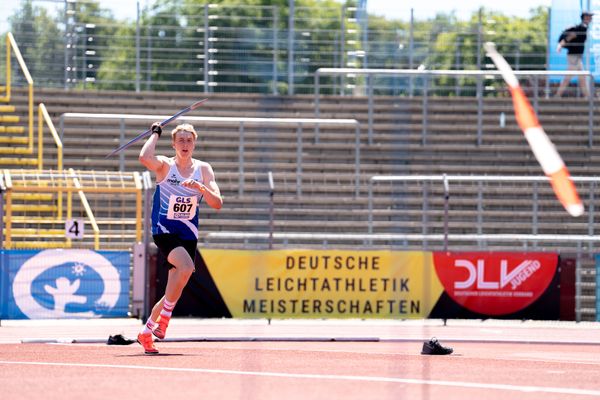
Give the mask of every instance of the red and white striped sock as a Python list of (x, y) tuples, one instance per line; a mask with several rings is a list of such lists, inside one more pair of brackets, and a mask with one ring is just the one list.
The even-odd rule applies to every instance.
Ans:
[(169, 302), (169, 301), (165, 299), (163, 303), (163, 308), (160, 313), (161, 316), (171, 317), (173, 310), (175, 306), (176, 302)]
[(143, 334), (147, 334), (152, 332), (158, 325), (157, 322), (154, 321), (150, 318), (149, 317), (141, 333)]

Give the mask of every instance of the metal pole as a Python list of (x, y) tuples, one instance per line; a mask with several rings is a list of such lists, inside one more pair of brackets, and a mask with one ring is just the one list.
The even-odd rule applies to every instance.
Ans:
[[(539, 193), (539, 189), (538, 182), (533, 182), (533, 199), (532, 204), (533, 207), (532, 212), (532, 234), (536, 235), (538, 232), (538, 213)], [(536, 244), (535, 242), (534, 245)]]
[[(413, 60), (414, 46), (414, 11), (411, 7), (410, 16), (409, 39), (409, 70), (414, 68)], [(413, 79), (412, 74), (409, 78), (409, 97), (413, 97)]]
[[(345, 21), (347, 9), (345, 4), (342, 6), (341, 27), (340, 53), (340, 68), (344, 68), (346, 66), (345, 61), (345, 47), (346, 25)], [(345, 77), (342, 73), (340, 76), (340, 95), (344, 95), (345, 85)]]
[(480, 180), (478, 183), (478, 188), (477, 209), (477, 234), (480, 235), (482, 234), (483, 216), (483, 184)]
[(426, 73), (423, 77), (423, 84), (422, 107), (422, 146), (426, 145), (427, 141), (427, 131), (428, 109), (428, 76)]
[(428, 194), (429, 182), (424, 180), (423, 185), (423, 193), (422, 216), (422, 227), (423, 243), (422, 241), (423, 246), (423, 250), (427, 250), (428, 244), (426, 237), (428, 229), (428, 202), (429, 192)]
[(270, 192), (269, 194), (270, 198), (270, 205), (269, 216), (270, 220), (269, 225), (269, 249), (271, 250), (273, 247), (273, 241), (274, 219), (274, 186), (273, 175), (271, 171), (268, 172), (268, 177)]
[(277, 69), (278, 57), (278, 15), (279, 9), (276, 5), (272, 7), (273, 19), (273, 34), (272, 38), (273, 42), (273, 63), (272, 72), (273, 76), (272, 78), (273, 84), (272, 93), (276, 96), (278, 93), (278, 73)]
[[(477, 120), (477, 146), (481, 145), (482, 141), (483, 101), (483, 84), (482, 77), (478, 75), (477, 80), (477, 97), (478, 101)], [(483, 10), (481, 7), (479, 10), (478, 24), (477, 35), (477, 68), (480, 72), (482, 68), (482, 59), (481, 55), (482, 41), (482, 16)]]
[(481, 76), (477, 76), (477, 91), (476, 95), (477, 99), (477, 144), (479, 147), (482, 143), (482, 138), (483, 116), (483, 89), (482, 80)]
[(294, 34), (294, 15), (295, 11), (294, 6), (294, 0), (288, 0), (289, 8), (288, 31), (288, 95), (293, 95), (294, 93)]
[(534, 81), (533, 89), (534, 91), (533, 95), (534, 99), (534, 110), (536, 114), (538, 114), (539, 102), (538, 96), (539, 84), (539, 79), (538, 75), (534, 75), (533, 77)]
[(369, 237), (368, 244), (372, 244), (373, 224), (373, 183), (372, 179), (369, 179), (368, 188), (368, 233)]
[(594, 236), (594, 214), (595, 210), (594, 206), (595, 196), (594, 194), (596, 189), (596, 182), (591, 182), (590, 187), (589, 193), (588, 210), (588, 235), (592, 236), (593, 234)]
[(87, 66), (87, 51), (88, 37), (87, 32), (85, 29), (82, 34), (83, 36), (83, 43), (82, 48), (83, 46), (82, 59), (82, 83), (83, 89), (86, 89)]
[(581, 242), (579, 241), (577, 245), (576, 267), (575, 292), (576, 290), (575, 297), (575, 306), (576, 322), (581, 322), (581, 252), (582, 254)]
[(139, 0), (136, 3), (137, 12), (136, 17), (136, 71), (135, 88), (136, 92), (140, 92), (140, 76), (141, 72), (140, 61), (140, 9)]
[(356, 122), (355, 133), (355, 197), (358, 198), (360, 193), (359, 194), (360, 178), (360, 125)]
[[(548, 39), (546, 54), (546, 66), (550, 66), (550, 52), (553, 47), (551, 43), (550, 42), (550, 35), (548, 35), (547, 41)], [(550, 76), (546, 76), (545, 83), (545, 97), (547, 100), (550, 96)], [(548, 9), (548, 19), (547, 32), (551, 32), (552, 10), (551, 6)]]
[(68, 88), (68, 53), (70, 45), (69, 21), (68, 20), (68, 4), (67, 0), (64, 0), (64, 23), (65, 27), (64, 46), (64, 89), (67, 90)]
[(151, 67), (152, 63), (152, 26), (148, 26), (148, 42), (147, 54), (146, 81), (146, 90), (150, 90), (151, 88), (152, 76), (151, 71), (152, 71)]
[(447, 252), (448, 250), (448, 219), (449, 199), (449, 185), (448, 180), (446, 174), (443, 174), (444, 196), (444, 251)]
[[(320, 74), (318, 70), (315, 73), (315, 78), (314, 89), (315, 93), (314, 97), (315, 97), (314, 101), (315, 105), (315, 118), (320, 118), (320, 99), (319, 101), (320, 93)], [(315, 124), (315, 143), (319, 143), (319, 133), (320, 135), (319, 123)]]
[(205, 4), (204, 7), (204, 69), (204, 92), (207, 93), (209, 92), (209, 76), (208, 72), (209, 64), (209, 42), (208, 38), (209, 33), (208, 10), (208, 4)]
[(363, 68), (368, 68), (368, 54), (369, 50), (368, 35), (368, 15), (366, 7), (366, 0), (363, 8), (360, 10), (361, 14), (362, 30), (362, 34), (363, 38), (362, 38), (364, 54), (363, 59)]
[(300, 197), (302, 192), (302, 187), (301, 189), (302, 181), (302, 123), (298, 123), (297, 132), (297, 174), (296, 178), (297, 188), (297, 196)]
[[(456, 41), (455, 62), (455, 69), (458, 70), (460, 69), (460, 36), (461, 35), (457, 34)], [(460, 78), (458, 75), (455, 79), (455, 94), (457, 97), (460, 96)]]
[(150, 248), (151, 216), (152, 193), (149, 191), (152, 187), (152, 180), (149, 171), (142, 172), (142, 176), (144, 195), (144, 229), (143, 242), (145, 250), (145, 287), (143, 321), (149, 316), (151, 311), (149, 302), (150, 300), (150, 269), (149, 262)]
[[(124, 118), (120, 118), (120, 139), (119, 144), (122, 145), (125, 141), (125, 122)], [(122, 151), (119, 155), (119, 171), (124, 171), (125, 169), (125, 164), (124, 153), (126, 153)]]
[(369, 73), (367, 76), (368, 103), (368, 138), (369, 144), (372, 144), (373, 126), (373, 75)]
[[(589, 71), (590, 69), (591, 64), (590, 55), (590, 46), (588, 45), (589, 46), (585, 46), (585, 50), (586, 62), (585, 69)], [(590, 10), (590, 0), (587, 0), (587, 3), (586, 10)]]
[[(590, 73), (589, 80), (589, 87), (588, 92), (589, 90), (588, 103), (588, 143), (589, 147), (593, 147), (593, 136), (594, 114), (594, 109), (595, 87), (594, 76)], [(587, 75), (584, 79), (588, 79)]]
[(238, 194), (241, 196), (244, 192), (244, 122), (240, 122), (239, 131), (239, 146), (238, 161), (239, 165), (238, 170), (239, 174), (238, 181)]
[(478, 18), (477, 40), (477, 70), (481, 70), (482, 64), (481, 66), (482, 59), (481, 55), (482, 43), (482, 17), (483, 9), (481, 8), (479, 9)]

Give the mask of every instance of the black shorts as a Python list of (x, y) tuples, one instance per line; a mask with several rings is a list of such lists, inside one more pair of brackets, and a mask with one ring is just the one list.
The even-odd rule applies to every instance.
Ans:
[[(186, 240), (180, 239), (177, 235), (171, 234), (158, 234), (152, 236), (155, 243), (165, 258), (167, 260), (169, 255), (172, 250), (178, 247), (183, 247), (189, 254), (191, 259), (195, 262), (195, 257), (197, 246), (197, 240)], [(169, 269), (174, 268), (174, 266), (167, 261), (166, 263)]]

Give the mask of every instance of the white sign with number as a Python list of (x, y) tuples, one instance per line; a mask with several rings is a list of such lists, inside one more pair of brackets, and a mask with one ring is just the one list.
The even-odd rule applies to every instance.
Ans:
[(82, 239), (84, 236), (84, 220), (80, 219), (68, 219), (65, 223), (65, 237), (72, 239)]

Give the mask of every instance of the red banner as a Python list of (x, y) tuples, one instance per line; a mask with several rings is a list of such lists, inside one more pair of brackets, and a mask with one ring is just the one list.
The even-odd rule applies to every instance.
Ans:
[(540, 297), (548, 287), (555, 275), (558, 262), (558, 255), (547, 253), (502, 253), (464, 252), (456, 253), (434, 252), (434, 263), (437, 274), (447, 294), (458, 304), (473, 312), (490, 315), (504, 315), (519, 311), (530, 305)]

